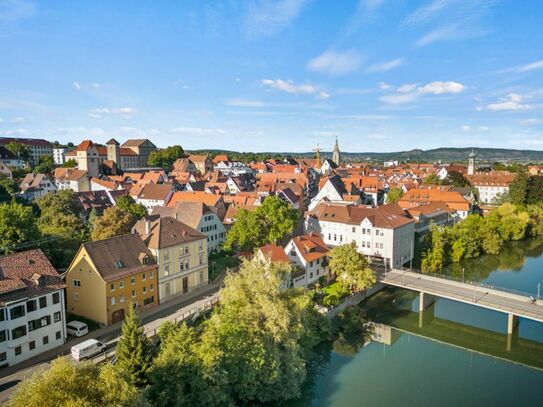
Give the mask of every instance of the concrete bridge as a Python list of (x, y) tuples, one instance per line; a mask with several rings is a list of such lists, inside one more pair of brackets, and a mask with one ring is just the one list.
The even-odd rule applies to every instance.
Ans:
[(384, 284), (420, 292), (419, 303), (419, 311), (423, 311), (432, 303), (435, 296), (465, 303), (505, 313), (508, 315), (508, 322), (507, 333), (512, 335), (518, 323), (518, 318), (522, 317), (543, 323), (543, 301), (539, 300), (532, 304), (529, 296), (476, 284), (471, 284), (431, 275), (396, 269), (393, 269), (379, 275), (378, 281)]

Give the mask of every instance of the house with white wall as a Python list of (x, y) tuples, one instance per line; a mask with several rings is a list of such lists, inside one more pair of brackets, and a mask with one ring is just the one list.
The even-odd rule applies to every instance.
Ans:
[(295, 237), (290, 240), (285, 247), (284, 250), (288, 257), (290, 262), (297, 266), (298, 270), (292, 272), (292, 285), (295, 287), (305, 287), (316, 282), (322, 277), (329, 279), (331, 276), (328, 264), (328, 258), (329, 250), (319, 233), (310, 233), (305, 235)]

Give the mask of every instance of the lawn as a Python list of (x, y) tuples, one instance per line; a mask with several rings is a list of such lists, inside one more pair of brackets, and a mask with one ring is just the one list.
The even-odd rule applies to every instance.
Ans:
[(233, 268), (239, 266), (240, 260), (236, 257), (225, 254), (219, 254), (217, 255), (211, 255), (209, 258), (209, 280), (212, 281), (223, 272), (226, 268)]

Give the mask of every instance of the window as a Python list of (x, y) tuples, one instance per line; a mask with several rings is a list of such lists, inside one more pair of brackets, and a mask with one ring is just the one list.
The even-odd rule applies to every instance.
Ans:
[(49, 341), (49, 340), (48, 336), (44, 336), (42, 339), (43, 343), (43, 345), (47, 345)]
[(143, 288), (143, 293), (145, 294), (147, 290), (145, 286)]
[(124, 288), (124, 281), (122, 280), (120, 281), (119, 282), (119, 288), (122, 289)]
[(111, 305), (115, 305), (116, 301), (116, 298), (115, 297), (111, 297)]
[(12, 339), (17, 339), (21, 337), (26, 335), (27, 329), (26, 331), (26, 326), (23, 325), (16, 328), (12, 329), (11, 335)]
[(142, 281), (146, 281), (146, 275), (144, 272), (142, 275)]
[(117, 269), (120, 269), (124, 267), (124, 263), (120, 260), (119, 260), (115, 262), (115, 265)]
[(18, 305), (20, 306), (16, 306), (10, 309), (10, 319), (13, 320), (21, 317), (25, 315), (25, 309), (24, 305)]
[(143, 259), (142, 263), (145, 265), (149, 264), (149, 256), (145, 256)]
[(164, 260), (167, 260), (165, 261), (169, 260), (169, 250), (166, 250), (164, 253)]
[(6, 332), (7, 331), (3, 330), (1, 331), (0, 332), (0, 342), (4, 342), (6, 339)]
[(334, 234), (334, 239), (332, 240), (337, 241), (337, 236), (338, 235)]
[(132, 290), (131, 293), (132, 298), (136, 297), (136, 293), (135, 290)]
[(356, 231), (356, 227), (352, 227), (352, 232), (355, 233)]
[(45, 297), (40, 297), (39, 300), (40, 309), (47, 307), (47, 297), (43, 296)]
[(54, 322), (59, 322), (61, 319), (61, 312), (55, 312), (54, 315)]
[(73, 286), (76, 287), (80, 287), (81, 285), (81, 284), (80, 280), (73, 280)]
[(134, 285), (135, 283), (135, 277), (131, 277), (130, 281), (131, 285)]
[(366, 235), (364, 234), (366, 234), (366, 229), (364, 228), (362, 228), (362, 234)]
[(152, 283), (150, 286), (150, 291), (153, 291), (154, 290), (154, 286)]
[(1, 354), (0, 352), (0, 361), (4, 361), (8, 359), (7, 358), (6, 352), (2, 352)]
[(125, 299), (124, 294), (122, 295), (120, 295), (119, 302), (122, 303), (123, 303)]
[(5, 316), (4, 309), (3, 307), (1, 310), (0, 308), (0, 321), (4, 321), (5, 320)]
[(56, 304), (60, 302), (60, 295), (57, 291), (57, 293), (53, 293), (52, 297), (53, 301), (53, 304)]
[(29, 350), (31, 350), (35, 349), (35, 341), (30, 341), (29, 344)]
[(150, 278), (153, 278), (154, 274), (153, 271), (150, 271)]
[(26, 305), (26, 309), (27, 313), (29, 313), (34, 311), (37, 309), (37, 305), (36, 300), (29, 300), (31, 301), (27, 301)]
[(115, 284), (113, 283), (111, 283), (110, 288), (111, 291), (114, 291), (115, 289)]
[(154, 301), (154, 296), (151, 296), (151, 297), (144, 299), (144, 305), (152, 304)]
[(200, 283), (203, 283), (204, 281), (204, 273), (205, 272), (201, 271), (199, 273), (199, 279)]
[(56, 341), (57, 340), (61, 339), (61, 331), (57, 331), (55, 334)]
[(21, 346), (17, 346), (16, 348), (15, 346), (15, 354), (16, 356), (21, 354), (22, 353), (22, 349)]
[(377, 228), (375, 231), (377, 236), (378, 234), (379, 236), (379, 231)]
[(203, 256), (201, 253), (199, 256), (199, 265), (202, 265), (203, 263)]

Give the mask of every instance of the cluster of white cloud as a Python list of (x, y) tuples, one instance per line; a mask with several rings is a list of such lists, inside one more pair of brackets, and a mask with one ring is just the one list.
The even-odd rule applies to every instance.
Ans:
[(489, 104), (485, 106), (478, 106), (476, 109), (480, 111), (484, 110), (497, 111), (510, 111), (529, 110), (534, 108), (534, 106), (528, 104), (522, 103), (524, 99), (523, 95), (516, 93), (510, 93), (501, 99), (497, 102)]
[[(381, 96), (379, 100), (384, 103), (391, 105), (396, 105), (408, 103), (413, 101), (424, 95), (432, 95), (455, 94), (463, 92), (466, 88), (466, 86), (458, 82), (452, 81), (436, 81), (424, 85), (412, 84), (404, 84), (395, 89), (395, 93)], [(384, 90), (388, 90), (392, 88), (389, 84), (381, 83), (380, 88)]]
[(487, 132), (489, 129), (489, 127), (485, 126), (481, 126), (475, 127), (468, 125), (462, 125), (461, 128), (463, 131), (468, 132), (476, 131), (481, 132)]
[(250, 3), (245, 22), (247, 32), (252, 37), (273, 35), (281, 30), (297, 18), (302, 10), (311, 0), (261, 0)]
[(260, 81), (264, 85), (284, 92), (298, 95), (299, 94), (314, 95), (318, 99), (328, 99), (330, 96), (330, 94), (324, 91), (320, 90), (315, 86), (311, 84), (295, 84), (292, 80), (274, 79), (264, 79)]
[(356, 50), (348, 50), (340, 52), (328, 50), (308, 62), (307, 67), (309, 70), (328, 74), (334, 76), (341, 76), (352, 72), (358, 69), (362, 63), (362, 57)]
[(89, 111), (89, 117), (96, 119), (100, 118), (107, 115), (116, 115), (121, 117), (125, 119), (128, 119), (132, 117), (136, 110), (130, 107), (123, 107), (119, 108), (94, 108)]
[(402, 58), (398, 58), (396, 59), (395, 59), (378, 64), (371, 65), (371, 66), (367, 68), (366, 72), (371, 73), (381, 72), (385, 72), (396, 68), (404, 64), (404, 59)]

